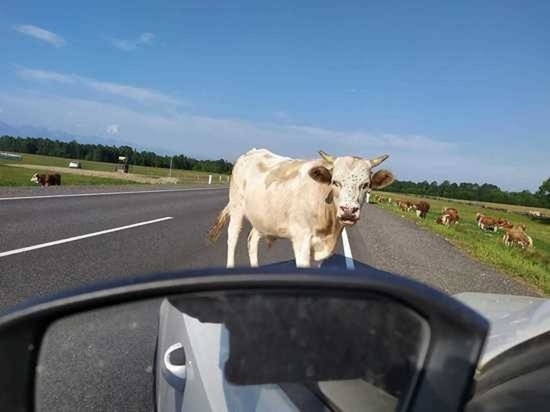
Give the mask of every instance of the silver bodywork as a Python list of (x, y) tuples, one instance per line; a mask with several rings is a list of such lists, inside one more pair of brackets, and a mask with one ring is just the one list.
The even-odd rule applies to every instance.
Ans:
[[(159, 335), (156, 364), (156, 402), (158, 411), (209, 411), (218, 412), (244, 410), (249, 411), (298, 411), (278, 385), (254, 385), (242, 386), (232, 385), (224, 379), (222, 371), (228, 356), (228, 341), (229, 333), (223, 325), (214, 323), (204, 323), (181, 312), (165, 299), (161, 306), (160, 313)], [(181, 343), (185, 351), (185, 364), (184, 373), (167, 364), (166, 353), (174, 343)]]
[[(258, 411), (297, 411), (296, 407), (278, 385), (256, 385), (242, 386), (232, 385), (224, 379), (222, 370), (228, 355), (228, 332), (222, 324), (202, 322), (181, 312), (166, 300), (161, 304), (156, 366), (156, 402), (158, 411), (221, 411), (245, 410)], [(477, 369), (482, 369), (489, 361), (514, 346), (550, 330), (550, 299), (481, 293), (462, 293), (454, 296), (490, 320), (492, 327)], [(361, 402), (369, 410), (389, 410), (396, 406), (397, 400), (381, 393), (372, 386), (364, 384), (360, 391), (370, 402)], [(348, 390), (358, 382), (325, 382), (320, 385), (322, 390), (344, 405)], [(171, 365), (169, 353), (183, 347), (186, 361), (181, 365)]]
[(480, 313), (490, 321), (490, 331), (478, 368), (481, 369), (490, 361), (500, 354), (511, 348), (540, 334), (550, 331), (550, 299), (499, 294), (477, 293), (462, 293), (453, 296)]
[[(225, 379), (223, 369), (228, 357), (229, 349), (229, 333), (223, 324), (202, 322), (180, 311), (165, 299), (161, 305), (160, 312), (159, 335), (156, 360), (156, 403), (158, 412), (210, 411), (215, 412), (238, 411), (258, 411), (291, 412), (300, 410), (278, 384), (246, 385), (233, 385)], [(348, 411), (358, 410), (367, 411), (395, 410), (399, 399), (360, 379), (318, 382), (320, 391)], [(182, 347), (185, 352), (185, 363), (183, 367), (170, 364), (169, 351)], [(320, 401), (316, 400), (319, 405), (315, 410), (323, 411), (327, 410)]]

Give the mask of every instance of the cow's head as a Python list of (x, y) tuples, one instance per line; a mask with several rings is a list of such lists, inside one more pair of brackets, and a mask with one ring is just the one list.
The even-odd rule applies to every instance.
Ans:
[(33, 183), (38, 184), (39, 182), (39, 180), (38, 173), (36, 173), (31, 177), (30, 182)]
[(372, 169), (387, 159), (389, 155), (384, 155), (371, 159), (347, 156), (343, 157), (333, 157), (321, 151), (320, 155), (325, 161), (325, 165), (316, 166), (309, 170), (310, 177), (321, 184), (330, 185), (331, 190), (327, 198), (327, 202), (334, 202), (337, 212), (337, 217), (343, 224), (352, 225), (359, 219), (361, 206), (364, 202), (366, 194), (373, 189), (380, 189), (394, 182), (394, 175), (389, 170), (380, 170), (373, 174)]

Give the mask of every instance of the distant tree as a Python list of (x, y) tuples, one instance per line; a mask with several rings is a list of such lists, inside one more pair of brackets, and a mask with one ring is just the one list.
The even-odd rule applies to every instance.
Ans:
[(536, 194), (538, 196), (543, 199), (546, 203), (548, 205), (550, 205), (550, 178), (548, 178), (544, 181), (543, 181), (538, 190)]
[[(128, 156), (131, 164), (164, 168), (170, 167), (170, 160), (173, 156), (160, 155), (150, 151), (143, 151), (139, 152), (129, 146), (113, 146), (89, 144), (82, 144), (75, 141), (66, 142), (41, 138), (0, 136), (0, 150), (12, 151), (22, 153), (37, 154), (97, 161), (104, 162), (117, 162), (119, 156)], [(230, 173), (233, 165), (223, 159), (215, 160), (199, 160), (176, 154), (173, 158), (172, 167), (176, 169), (196, 170), (214, 173)]]

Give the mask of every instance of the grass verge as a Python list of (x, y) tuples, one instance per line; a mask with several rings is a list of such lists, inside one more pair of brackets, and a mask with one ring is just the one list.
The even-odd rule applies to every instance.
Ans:
[[(481, 262), (491, 265), (538, 288), (545, 294), (550, 295), (550, 225), (548, 221), (544, 222), (536, 220), (528, 216), (508, 211), (499, 211), (484, 209), (476, 205), (470, 205), (450, 200), (438, 199), (423, 199), (428, 201), (431, 207), (426, 219), (417, 218), (414, 212), (403, 212), (398, 207), (383, 203), (377, 205), (382, 208), (416, 222), (419, 225), (440, 235)], [(502, 232), (483, 232), (476, 226), (475, 215), (478, 211), (486, 215), (505, 218), (516, 224), (526, 224), (527, 232), (533, 239), (534, 245), (534, 250), (524, 250), (514, 247), (506, 247), (502, 242)], [(441, 213), (442, 207), (457, 207), (461, 219), (459, 224), (453, 227), (446, 227), (438, 224), (434, 221)], [(420, 197), (398, 194), (383, 194), (395, 199), (418, 201)]]
[[(34, 172), (31, 170), (25, 168), (13, 167), (0, 164), (0, 186), (35, 186), (35, 184), (30, 182), (30, 179)], [(114, 179), (91, 176), (86, 176), (75, 174), (62, 174), (62, 185), (121, 185), (134, 184), (134, 182), (128, 180)]]
[[(56, 167), (68, 167), (69, 161), (78, 159), (73, 159), (51, 156), (27, 154), (21, 153), (22, 159), (19, 161), (4, 160), (0, 159), (0, 164), (5, 163), (15, 164), (34, 165)], [(220, 175), (206, 172), (187, 170), (172, 169), (172, 177), (184, 180), (188, 180), (197, 177), (204, 179), (209, 175), (213, 175), (213, 181), (218, 183)], [(163, 168), (130, 165), (130, 173), (138, 174), (156, 177), (168, 177), (169, 173), (169, 169)], [(83, 170), (87, 170), (107, 172), (113, 172), (115, 167), (114, 163), (101, 162), (84, 160), (80, 160)], [(222, 175), (222, 180), (226, 179), (227, 175)]]

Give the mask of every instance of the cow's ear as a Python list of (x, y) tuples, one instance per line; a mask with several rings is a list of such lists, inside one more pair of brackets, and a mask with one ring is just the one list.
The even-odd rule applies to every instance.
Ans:
[(332, 174), (330, 170), (323, 166), (316, 166), (312, 168), (311, 168), (308, 173), (311, 178), (316, 181), (320, 183), (326, 184), (330, 184), (330, 183), (332, 179)]
[(393, 174), (389, 171), (384, 169), (378, 171), (372, 176), (371, 181), (371, 189), (380, 189), (385, 187), (393, 183), (395, 179)]

